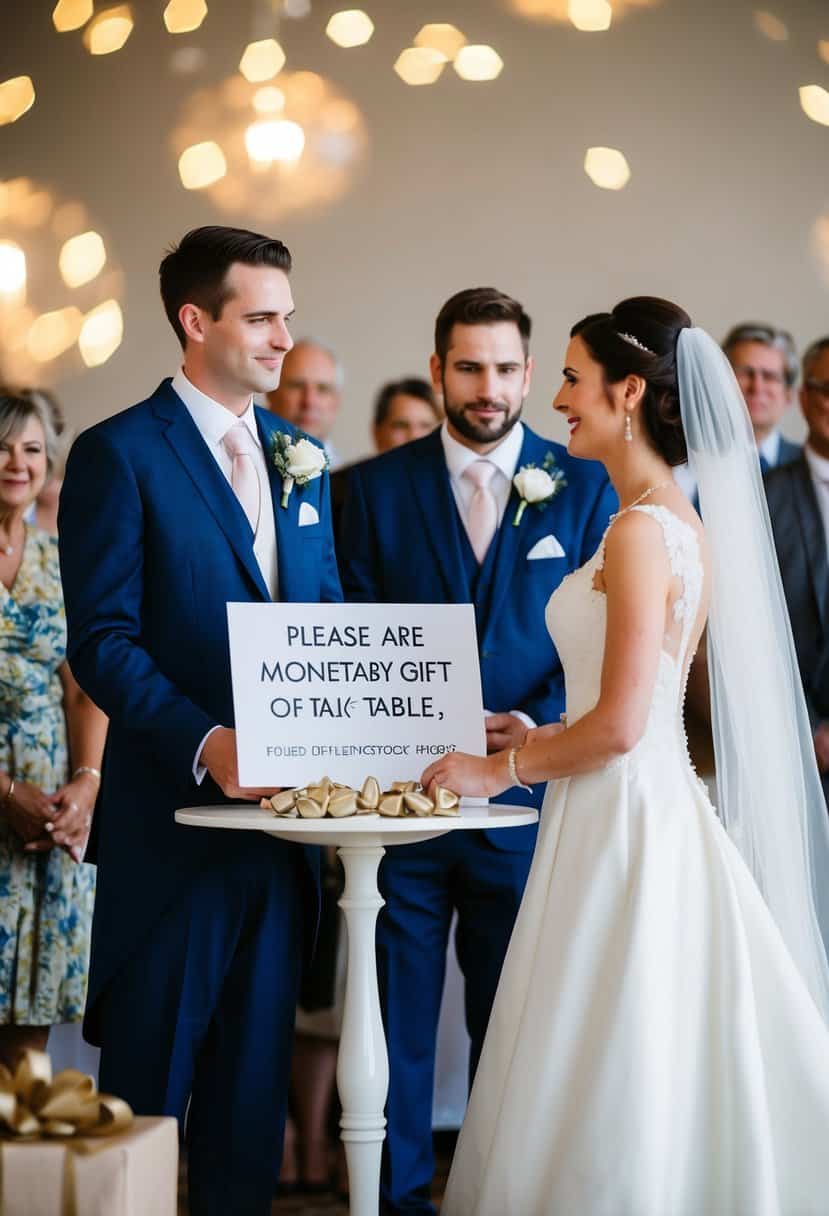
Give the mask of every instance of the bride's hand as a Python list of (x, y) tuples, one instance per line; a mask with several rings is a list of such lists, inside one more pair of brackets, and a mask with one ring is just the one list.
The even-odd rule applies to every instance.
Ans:
[(478, 757), (459, 752), (449, 752), (431, 764), (421, 776), (421, 783), (428, 796), (433, 796), (435, 786), (439, 785), (452, 791), (460, 796), (492, 797), (504, 791), (511, 784), (506, 763), (506, 753), (501, 752), (485, 757)]

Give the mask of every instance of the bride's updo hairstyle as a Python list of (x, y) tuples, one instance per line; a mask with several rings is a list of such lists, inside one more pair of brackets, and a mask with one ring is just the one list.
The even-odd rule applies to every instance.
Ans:
[(594, 359), (602, 366), (606, 385), (618, 383), (631, 374), (642, 377), (647, 383), (641, 407), (645, 428), (653, 446), (672, 467), (687, 461), (687, 448), (681, 423), (676, 362), (676, 348), (680, 331), (693, 323), (685, 311), (669, 301), (652, 297), (634, 297), (622, 301), (609, 313), (592, 314), (579, 321), (571, 331), (571, 337), (580, 336)]

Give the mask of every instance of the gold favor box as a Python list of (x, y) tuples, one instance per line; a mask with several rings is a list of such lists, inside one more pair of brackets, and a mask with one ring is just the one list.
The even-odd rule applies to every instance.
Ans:
[(0, 1140), (0, 1211), (3, 1216), (176, 1216), (178, 1181), (178, 1121), (169, 1117), (136, 1117), (129, 1129), (107, 1138), (96, 1137), (63, 1139)]

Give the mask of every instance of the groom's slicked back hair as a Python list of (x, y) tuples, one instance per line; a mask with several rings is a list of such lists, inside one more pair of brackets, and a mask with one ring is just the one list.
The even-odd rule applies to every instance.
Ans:
[(451, 297), (442, 307), (436, 320), (435, 331), (435, 351), (442, 365), (450, 346), (452, 328), (457, 324), (472, 325), (489, 325), (503, 322), (514, 323), (518, 328), (526, 358), (528, 354), (532, 323), (528, 314), (517, 300), (492, 287), (480, 287), (463, 290)]
[(171, 248), (161, 262), (159, 273), (161, 294), (166, 314), (182, 346), (186, 344), (186, 336), (178, 316), (181, 306), (191, 303), (205, 310), (216, 320), (220, 317), (223, 306), (233, 293), (227, 284), (227, 273), (233, 264), (271, 267), (290, 273), (292, 263), (290, 252), (281, 241), (243, 229), (215, 225), (201, 227), (188, 232), (177, 245)]

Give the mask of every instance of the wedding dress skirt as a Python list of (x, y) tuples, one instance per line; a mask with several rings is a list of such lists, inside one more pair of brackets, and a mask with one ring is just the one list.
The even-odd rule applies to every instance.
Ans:
[[(643, 508), (662, 528), (679, 588), (674, 614), (681, 634), (675, 657), (663, 651), (648, 726), (636, 749), (602, 769), (549, 786), (534, 861), (505, 963), (441, 1216), (826, 1216), (829, 1211), (829, 1034), (742, 859), (727, 836), (690, 764), (681, 723), (683, 659), (699, 603), (702, 575), (694, 531), (663, 507)], [(605, 622), (604, 596), (592, 586), (604, 554), (601, 548), (592, 561), (563, 582), (548, 606), (548, 621), (565, 666), (569, 723), (597, 703)]]

